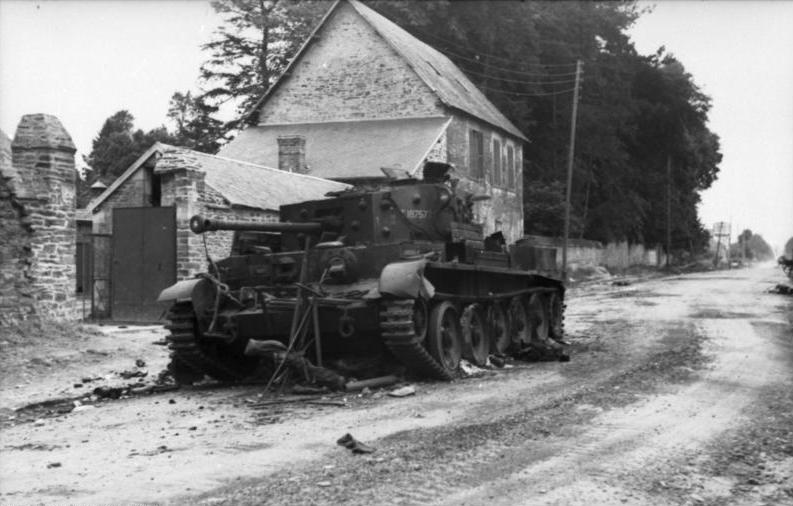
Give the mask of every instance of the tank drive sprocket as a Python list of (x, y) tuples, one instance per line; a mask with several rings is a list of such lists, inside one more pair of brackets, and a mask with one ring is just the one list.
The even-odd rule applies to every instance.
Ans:
[(380, 319), (380, 325), (383, 342), (393, 355), (412, 371), (417, 374), (447, 381), (454, 379), (453, 375), (442, 367), (429, 353), (422, 344), (426, 330), (428, 315), (426, 311), (423, 312), (423, 322), (418, 320), (422, 318), (422, 311), (416, 311), (416, 304), (422, 304), (420, 300), (406, 299), (400, 300), (386, 299), (381, 302)]

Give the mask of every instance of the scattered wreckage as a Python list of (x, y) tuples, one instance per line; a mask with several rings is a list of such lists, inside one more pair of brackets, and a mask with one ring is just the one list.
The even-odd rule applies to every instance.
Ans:
[(171, 354), (170, 370), (178, 382), (188, 384), (206, 376), (222, 381), (268, 380), (268, 386), (290, 371), (304, 382), (343, 390), (351, 377), (371, 377), (384, 373), (380, 364), (350, 373), (351, 358), (368, 364), (399, 363), (412, 375), (443, 380), (455, 379), (462, 358), (482, 367), (490, 356), (562, 356), (564, 287), (543, 252), (520, 243), (507, 247), (500, 232), (484, 238), (482, 225), (473, 222), (473, 203), (488, 197), (460, 191), (449, 164), (429, 162), (425, 165), (423, 179), (392, 179), (380, 188), (354, 188), (329, 194), (330, 199), (280, 206), (281, 223), (225, 222), (194, 215), (189, 226), (196, 235), (212, 231), (235, 231), (231, 257), (209, 262), (209, 271), (164, 289), (158, 300), (171, 302), (168, 343)]

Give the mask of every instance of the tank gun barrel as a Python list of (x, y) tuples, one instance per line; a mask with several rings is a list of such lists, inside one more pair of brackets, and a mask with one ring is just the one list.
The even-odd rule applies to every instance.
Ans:
[(318, 233), (322, 231), (323, 225), (317, 222), (304, 222), (300, 223), (286, 222), (256, 223), (236, 221), (218, 220), (211, 220), (200, 215), (195, 215), (190, 220), (189, 226), (194, 233), (199, 234), (209, 231), (228, 230), (253, 231), (264, 232), (282, 232), (313, 233)]

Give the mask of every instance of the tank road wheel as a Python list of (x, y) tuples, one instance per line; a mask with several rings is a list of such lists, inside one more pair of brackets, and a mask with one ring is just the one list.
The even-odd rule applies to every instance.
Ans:
[(385, 299), (381, 301), (380, 320), (381, 335), (384, 343), (391, 353), (410, 370), (420, 375), (442, 380), (451, 380), (454, 376), (443, 368), (430, 354), (422, 343), (426, 340), (428, 333), (429, 317), (427, 309), (427, 304), (424, 300), (414, 299), (403, 300)]
[(470, 361), (474, 364), (481, 367), (486, 365), (490, 347), (490, 341), (486, 324), (484, 318), (484, 312), (481, 305), (476, 303), (465, 306), (460, 319), (463, 341), (463, 357)]
[(490, 345), (490, 353), (504, 355), (508, 350), (511, 342), (508, 323), (507, 316), (502, 306), (498, 301), (494, 301), (487, 308), (487, 320), (489, 329)]
[(431, 310), (427, 340), (427, 346), (431, 355), (448, 374), (452, 375), (457, 370), (462, 354), (462, 336), (458, 314), (453, 304), (448, 301), (443, 301)]
[(564, 337), (564, 322), (563, 318), (564, 312), (564, 305), (561, 294), (557, 291), (550, 294), (550, 297), (548, 303), (548, 308), (550, 331), (550, 337), (558, 341), (562, 340)]
[(528, 301), (527, 308), (530, 330), (530, 335), (532, 340), (543, 342), (547, 340), (549, 336), (549, 321), (545, 298), (543, 295), (536, 293), (530, 296)]
[(513, 296), (510, 300), (507, 310), (507, 314), (509, 325), (509, 335), (512, 343), (518, 347), (522, 345), (528, 344), (531, 338), (530, 325), (524, 297), (518, 296)]

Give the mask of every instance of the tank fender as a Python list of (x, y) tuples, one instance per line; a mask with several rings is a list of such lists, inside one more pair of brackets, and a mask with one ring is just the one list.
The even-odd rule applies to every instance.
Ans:
[(420, 296), (424, 298), (433, 298), (435, 291), (434, 287), (424, 276), (424, 270), (428, 261), (425, 259), (415, 261), (397, 262), (387, 264), (383, 269), (380, 276), (378, 289), (381, 294), (386, 294), (402, 298), (415, 298)]
[(182, 280), (162, 290), (158, 297), (157, 302), (163, 302), (175, 300), (191, 300), (193, 288), (202, 280), (200, 279), (191, 279), (189, 280)]

